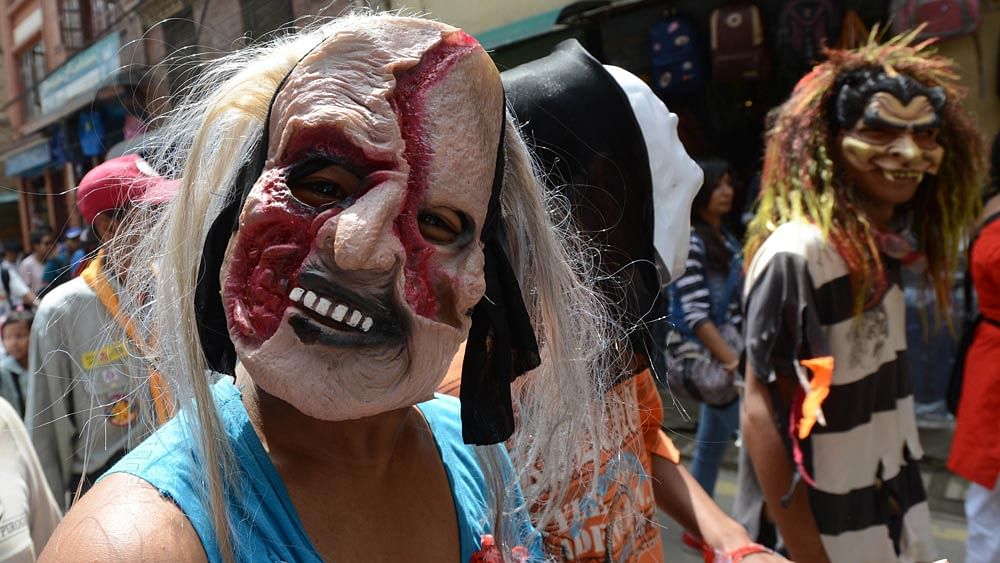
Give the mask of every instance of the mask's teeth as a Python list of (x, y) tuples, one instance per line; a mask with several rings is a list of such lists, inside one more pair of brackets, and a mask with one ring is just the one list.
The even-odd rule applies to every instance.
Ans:
[(373, 324), (373, 320), (369, 317), (365, 317), (361, 324), (361, 330), (365, 332), (368, 332), (371, 328)]
[(318, 297), (314, 292), (308, 291), (305, 295), (303, 300), (303, 304), (307, 307), (311, 309), (313, 308), (316, 301), (317, 301)]
[(315, 307), (315, 311), (321, 315), (326, 316), (332, 304), (328, 299), (324, 298), (320, 298)]
[(349, 310), (347, 306), (340, 304), (335, 306), (333, 311), (330, 315), (331, 318), (338, 322), (344, 321), (343, 320)]
[(363, 316), (358, 310), (354, 310), (349, 318), (346, 322), (349, 326), (353, 327), (357, 327)]
[(290, 291), (289, 295), (289, 299), (295, 302), (299, 302), (305, 292), (301, 287), (295, 287)]

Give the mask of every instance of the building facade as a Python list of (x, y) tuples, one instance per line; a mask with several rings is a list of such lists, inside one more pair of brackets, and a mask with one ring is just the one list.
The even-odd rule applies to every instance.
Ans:
[(17, 191), (16, 207), (20, 233), (7, 233), (11, 223), (4, 213), (4, 194), (0, 192), (0, 215), (5, 224), (0, 236), (18, 236), (27, 249), (30, 230), (46, 224), (57, 233), (74, 226), (84, 226), (76, 210), (73, 188), (82, 175), (106, 158), (120, 154), (139, 140), (152, 120), (170, 107), (173, 97), (196, 70), (194, 63), (266, 35), (310, 21), (312, 16), (335, 15), (352, 4), (350, 0), (59, 0), (0, 0), (0, 40), (6, 96), (3, 111), (11, 127), (6, 143), (0, 131), (0, 157), (8, 180)]

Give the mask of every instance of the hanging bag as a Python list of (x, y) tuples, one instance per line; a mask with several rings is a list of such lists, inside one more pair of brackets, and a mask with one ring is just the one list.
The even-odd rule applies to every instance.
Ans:
[(822, 47), (831, 47), (837, 36), (837, 28), (839, 23), (839, 12), (837, 6), (830, 0), (794, 0), (785, 3), (781, 13), (777, 43), (783, 64), (797, 75), (803, 74), (823, 58)]
[[(667, 368), (667, 380), (669, 388), (672, 392), (697, 400), (713, 407), (725, 407), (738, 398), (737, 378), (739, 370), (730, 371), (706, 348), (700, 342), (689, 340), (681, 341), (683, 337), (678, 330), (674, 330), (668, 339)], [(723, 338), (732, 349), (741, 355), (743, 348), (742, 334), (729, 322), (729, 304), (742, 282), (742, 262), (738, 254), (733, 257), (718, 310), (713, 310), (712, 319)], [(672, 316), (676, 319), (683, 319), (679, 294), (671, 285)]]
[(863, 46), (868, 41), (869, 31), (857, 11), (853, 10), (849, 10), (845, 15), (841, 23), (841, 27), (840, 36), (836, 44), (836, 48), (841, 49), (855, 49)]
[(900, 34), (911, 30), (922, 24), (926, 25), (917, 36), (918, 41), (934, 37), (944, 39), (973, 33), (977, 31), (981, 23), (980, 4), (979, 0), (895, 0), (892, 5), (893, 23), (892, 29), (895, 34)]
[(751, 2), (730, 2), (712, 11), (710, 18), (710, 30), (712, 65), (712, 77), (714, 82), (725, 83), (765, 79), (769, 73), (770, 61), (764, 39), (763, 21), (759, 9)]
[(650, 55), (653, 85), (657, 92), (664, 95), (683, 94), (694, 94), (699, 92), (705, 87), (705, 71), (701, 53), (701, 45), (698, 39), (695, 27), (689, 18), (681, 15), (674, 15), (655, 22), (650, 29)]

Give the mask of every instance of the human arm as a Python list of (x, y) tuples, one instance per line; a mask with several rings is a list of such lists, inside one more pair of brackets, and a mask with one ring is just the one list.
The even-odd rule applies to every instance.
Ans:
[(22, 451), (24, 474), (24, 481), (27, 485), (30, 506), (29, 527), (36, 554), (40, 553), (58, 525), (62, 517), (62, 513), (49, 487), (46, 477), (26, 432), (22, 425), (20, 432), (19, 440)]
[[(662, 403), (650, 371), (646, 371), (636, 376), (636, 394), (645, 449), (650, 454), (653, 491), (657, 506), (669, 515), (688, 532), (704, 541), (714, 549), (726, 554), (753, 542), (743, 527), (723, 512), (680, 462), (680, 453), (663, 431)], [(779, 556), (754, 555), (762, 561), (784, 561)]]
[(694, 333), (709, 352), (724, 366), (731, 371), (735, 370), (739, 361), (739, 355), (725, 340), (714, 323), (710, 320), (705, 320), (694, 329)]
[(40, 563), (66, 561), (149, 562), (203, 562), (207, 560), (199, 538), (192, 525), (179, 508), (143, 480), (125, 474), (113, 474), (103, 479), (78, 501), (56, 530), (39, 559)]
[[(35, 556), (40, 553), (62, 516), (48, 488), (22, 420), (12, 405), (0, 398), (0, 496), (3, 500), (0, 504), (0, 518), (6, 520), (6, 532), (15, 532), (7, 542), (0, 541), (0, 560), (6, 561), (10, 558), (20, 561), (24, 555)], [(30, 538), (30, 550), (22, 538), (25, 532)]]
[(34, 305), (36, 297), (15, 269), (8, 269), (10, 290), (11, 293), (10, 298), (12, 304), (30, 306)]
[(782, 506), (782, 500), (793, 478), (793, 468), (786, 448), (775, 425), (770, 395), (766, 386), (753, 371), (753, 367), (747, 366), (746, 388), (743, 400), (741, 423), (743, 441), (752, 461), (764, 496), (767, 513), (777, 526), (793, 560), (821, 563), (829, 561), (821, 541), (819, 531), (809, 503), (808, 493), (804, 485), (796, 487), (787, 507)]
[[(36, 289), (32, 287), (33, 281), (31, 274), (31, 265), (27, 257), (18, 264), (16, 271), (22, 281), (33, 291)], [(11, 270), (12, 274), (15, 271)]]
[(43, 307), (38, 312), (32, 326), (29, 348), (29, 369), (30, 377), (26, 403), (25, 424), (50, 488), (58, 503), (62, 506), (70, 475), (70, 461), (73, 455), (72, 438), (76, 431), (69, 402), (72, 391), (73, 373), (72, 359), (65, 350), (57, 321), (52, 323), (51, 308)]
[[(754, 543), (742, 526), (726, 514), (702, 488), (684, 466), (662, 457), (653, 454), (653, 487), (657, 506), (693, 536), (700, 539), (718, 552), (729, 553)], [(786, 561), (780, 554), (760, 553), (747, 560), (764, 563), (773, 563)]]

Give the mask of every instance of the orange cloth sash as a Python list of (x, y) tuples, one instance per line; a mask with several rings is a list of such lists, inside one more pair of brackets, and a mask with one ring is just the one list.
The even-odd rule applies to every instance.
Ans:
[[(101, 303), (126, 333), (129, 339), (138, 347), (142, 348), (144, 344), (135, 326), (128, 317), (121, 312), (117, 294), (105, 275), (103, 267), (104, 252), (102, 249), (79, 275), (96, 294)], [(171, 418), (173, 414), (173, 407), (169, 391), (162, 375), (156, 369), (150, 369), (148, 380), (158, 426)]]
[(813, 376), (809, 382), (809, 389), (806, 393), (802, 405), (802, 414), (798, 427), (798, 439), (805, 439), (810, 433), (817, 420), (817, 416), (821, 411), (821, 406), (829, 394), (834, 366), (834, 358), (829, 356), (800, 360), (801, 365), (809, 369)]

